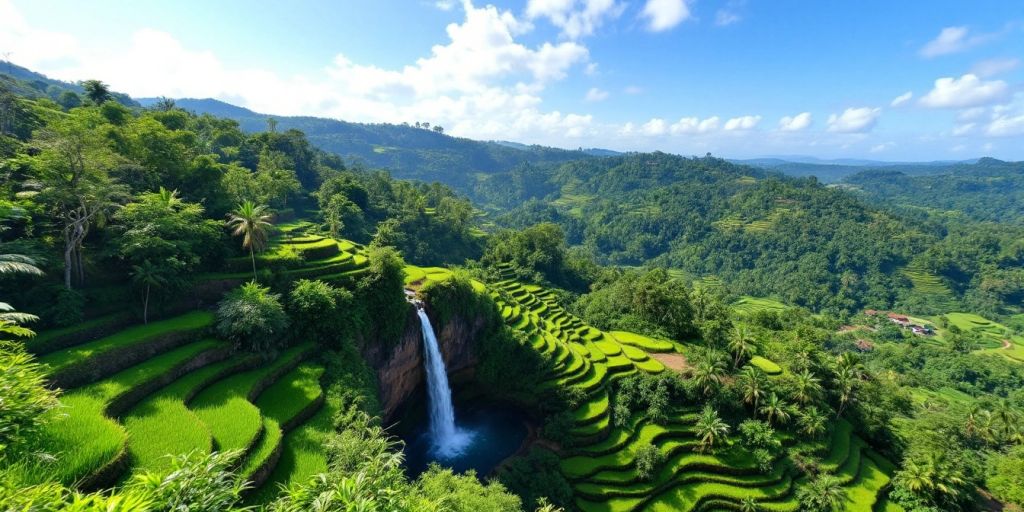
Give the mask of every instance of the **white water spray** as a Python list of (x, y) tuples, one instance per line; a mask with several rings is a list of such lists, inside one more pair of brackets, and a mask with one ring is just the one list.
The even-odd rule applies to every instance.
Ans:
[(456, 427), (454, 409), (445, 366), (433, 328), (422, 304), (414, 302), (421, 324), (424, 343), (424, 361), (428, 391), (428, 407), (430, 418), (430, 426), (429, 430), (435, 456), (449, 458), (459, 455), (469, 444), (472, 439), (472, 434)]

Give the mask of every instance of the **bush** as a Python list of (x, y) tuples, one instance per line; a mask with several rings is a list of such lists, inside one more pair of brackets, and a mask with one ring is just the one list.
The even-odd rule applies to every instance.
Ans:
[(33, 356), (25, 352), (21, 344), (13, 342), (0, 342), (0, 406), (0, 460), (25, 446), (30, 445), (39, 432), (45, 413), (58, 405), (56, 393), (45, 386), (43, 367), (35, 362)]
[(354, 301), (352, 293), (345, 289), (336, 287), (319, 280), (302, 279), (296, 282), (288, 298), (288, 311), (293, 323), (293, 337), (298, 341), (314, 341), (318, 343), (339, 346), (341, 342), (350, 337), (353, 326), (353, 316), (351, 311)]
[(83, 295), (79, 291), (60, 287), (57, 291), (51, 305), (46, 309), (42, 315), (45, 318), (51, 319), (54, 325), (63, 327), (78, 324), (83, 320), (83, 314), (85, 299)]
[(658, 466), (664, 461), (664, 455), (655, 445), (647, 444), (637, 450), (635, 457), (635, 467), (637, 475), (644, 480), (649, 480), (654, 476)]
[(554, 452), (541, 448), (534, 448), (524, 457), (518, 457), (514, 459), (499, 473), (498, 478), (509, 490), (522, 498), (524, 510), (532, 510), (546, 500), (553, 504), (562, 507), (573, 507), (573, 494), (572, 489), (560, 470), (560, 459)]
[(235, 343), (236, 346), (257, 353), (268, 353), (279, 347), (283, 335), (289, 323), (288, 318), (281, 304), (279, 295), (270, 293), (269, 289), (261, 286), (255, 282), (250, 282), (230, 292), (218, 305), (216, 330), (223, 337)]

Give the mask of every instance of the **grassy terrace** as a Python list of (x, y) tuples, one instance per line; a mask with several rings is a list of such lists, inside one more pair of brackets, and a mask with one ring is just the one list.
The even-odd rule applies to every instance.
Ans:
[(39, 362), (49, 365), (52, 372), (57, 373), (71, 366), (104, 354), (162, 336), (185, 331), (197, 331), (213, 324), (213, 313), (205, 311), (197, 311), (169, 319), (152, 322), (147, 325), (140, 325), (129, 328), (107, 337), (48, 354), (39, 358)]
[[(573, 486), (577, 506), (585, 512), (712, 510), (736, 510), (743, 498), (754, 497), (764, 511), (798, 511), (794, 488), (805, 483), (794, 479), (795, 472), (788, 460), (779, 461), (768, 475), (759, 472), (750, 455), (736, 445), (708, 455), (696, 452), (697, 441), (690, 430), (695, 419), (694, 410), (678, 410), (665, 425), (654, 424), (637, 415), (625, 427), (611, 428), (608, 386), (616, 379), (638, 372), (658, 373), (666, 368), (649, 354), (682, 351), (682, 345), (627, 332), (600, 332), (564, 310), (550, 293), (537, 286), (515, 282), (508, 271), (501, 280), (488, 286), (508, 325), (527, 334), (534, 349), (552, 361), (554, 369), (548, 381), (554, 386), (572, 386), (582, 389), (589, 397), (573, 413), (577, 446), (562, 457), (561, 470)], [(836, 474), (844, 483), (847, 511), (870, 511), (889, 478), (891, 467), (854, 435), (848, 422), (839, 422), (828, 440), (818, 442), (818, 449), (825, 455), (822, 470)], [(639, 480), (635, 470), (635, 455), (639, 447), (654, 445), (666, 456), (650, 481)], [(781, 310), (786, 306), (773, 300), (744, 297), (733, 306), (744, 315), (759, 310)], [(757, 358), (751, 363), (772, 375), (782, 374), (782, 368), (766, 358)], [(890, 503), (883, 510), (896, 510)]]

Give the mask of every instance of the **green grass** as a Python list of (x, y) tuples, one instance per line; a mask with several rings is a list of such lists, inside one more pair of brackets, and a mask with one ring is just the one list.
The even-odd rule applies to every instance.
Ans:
[(222, 347), (223, 343), (213, 340), (205, 340), (181, 347), (155, 357), (143, 363), (119, 372), (104, 380), (65, 394), (61, 399), (63, 407), (52, 411), (44, 427), (45, 450), (56, 457), (56, 461), (43, 471), (49, 478), (69, 485), (86, 476), (115, 458), (124, 449), (128, 434), (122, 426), (106, 416), (106, 408), (113, 400), (134, 388), (154, 379), (206, 351)]
[(130, 411), (122, 420), (129, 437), (129, 449), (134, 469), (158, 471), (166, 468), (171, 454), (180, 454), (198, 451), (209, 453), (213, 448), (211, 431), (196, 414), (185, 405), (186, 399), (221, 373), (244, 362), (242, 358), (236, 357), (189, 373), (148, 398)]
[(319, 380), (324, 371), (323, 367), (310, 363), (304, 363), (289, 372), (268, 388), (257, 398), (256, 405), (266, 416), (273, 419), (282, 424), (288, 421), (321, 396), (323, 392), (320, 385)]
[(263, 417), (263, 435), (257, 444), (246, 458), (238, 473), (246, 478), (250, 478), (257, 470), (267, 463), (274, 451), (280, 444), (284, 436), (279, 423), (271, 418)]
[(298, 483), (304, 483), (317, 474), (327, 471), (327, 457), (322, 445), (333, 430), (334, 416), (339, 412), (340, 405), (329, 399), (323, 408), (307, 422), (288, 433), (284, 436), (281, 457), (266, 483), (254, 492), (249, 501), (253, 503), (266, 503), (275, 498), (282, 486), (286, 487)]
[(768, 298), (763, 298), (744, 296), (732, 304), (733, 310), (742, 315), (748, 315), (758, 311), (782, 311), (788, 307), (784, 303)]
[(629, 332), (621, 331), (612, 331), (608, 333), (622, 344), (631, 345), (650, 352), (669, 352), (673, 351), (673, 346), (670, 342), (656, 339)]
[(130, 317), (127, 313), (114, 313), (78, 323), (72, 326), (48, 330), (38, 333), (36, 336), (25, 341), (25, 345), (28, 350), (38, 355), (44, 354), (51, 351), (48, 348), (49, 344), (59, 338), (95, 328), (114, 324), (125, 320)]
[(760, 356), (753, 356), (750, 360), (751, 365), (758, 368), (769, 375), (778, 375), (782, 373), (782, 368), (772, 361)]
[(289, 349), (272, 363), (261, 368), (233, 375), (218, 382), (205, 389), (190, 402), (189, 406), (209, 429), (218, 450), (243, 450), (250, 447), (259, 434), (263, 423), (260, 410), (247, 398), (258, 383), (283, 366), (292, 362), (309, 348), (309, 344)]
[(39, 362), (50, 366), (52, 372), (57, 372), (73, 364), (80, 363), (90, 358), (106, 354), (114, 350), (142, 342), (155, 337), (175, 332), (199, 329), (212, 325), (214, 318), (213, 312), (203, 311), (195, 311), (177, 317), (128, 328), (113, 335), (52, 353), (39, 358)]

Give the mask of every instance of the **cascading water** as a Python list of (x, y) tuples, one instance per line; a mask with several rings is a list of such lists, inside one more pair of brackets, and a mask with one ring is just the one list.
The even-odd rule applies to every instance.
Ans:
[(420, 303), (414, 301), (421, 323), (425, 354), (424, 361), (428, 391), (428, 407), (430, 419), (430, 435), (435, 455), (442, 458), (451, 458), (459, 455), (472, 440), (472, 434), (456, 427), (454, 409), (444, 361), (440, 352), (436, 337), (428, 316)]

